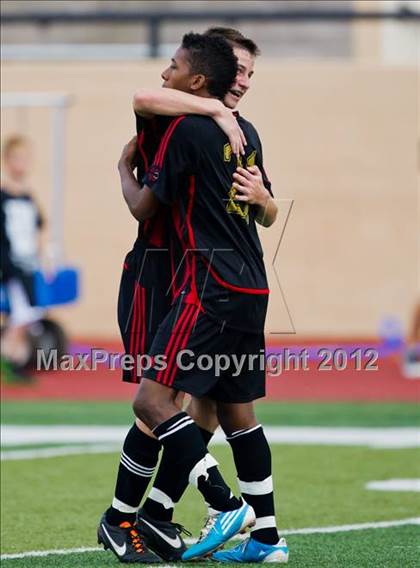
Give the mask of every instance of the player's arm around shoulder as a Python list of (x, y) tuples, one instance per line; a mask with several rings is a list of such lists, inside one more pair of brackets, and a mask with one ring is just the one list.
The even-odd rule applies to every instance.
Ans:
[(136, 137), (134, 137), (125, 145), (118, 163), (118, 169), (120, 177), (122, 193), (132, 215), (139, 221), (147, 219), (153, 216), (158, 209), (159, 203), (152, 191), (146, 186), (141, 187), (133, 173), (134, 165), (133, 161), (136, 149)]
[(136, 113), (144, 118), (149, 119), (156, 115), (168, 116), (195, 115), (205, 116), (213, 119), (228, 137), (234, 154), (238, 155), (244, 153), (244, 147), (246, 144), (246, 139), (232, 111), (226, 107), (220, 100), (213, 98), (202, 97), (180, 91), (175, 89), (167, 88), (153, 89), (141, 88), (136, 91), (133, 98), (133, 108)]
[(146, 117), (150, 117), (155, 115), (178, 116), (185, 114), (200, 114), (206, 116), (213, 117), (220, 113), (220, 108), (223, 107), (222, 102), (215, 99), (201, 97), (171, 88), (163, 88), (155, 89), (141, 88), (136, 91), (133, 97), (133, 108), (136, 114)]

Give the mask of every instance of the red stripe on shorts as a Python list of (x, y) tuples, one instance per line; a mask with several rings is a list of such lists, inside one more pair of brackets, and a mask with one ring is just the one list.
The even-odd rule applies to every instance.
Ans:
[[(185, 305), (184, 309), (177, 322), (174, 328), (171, 332), (170, 338), (165, 350), (166, 361), (168, 361), (168, 356), (171, 352), (171, 359), (172, 355), (171, 351), (173, 347), (174, 343), (177, 339), (179, 330), (183, 324), (183, 322), (187, 319), (191, 309), (191, 305)], [(166, 368), (159, 371), (156, 378), (157, 382), (162, 382), (165, 384), (164, 380), (168, 371), (169, 365), (167, 365)]]
[(143, 354), (145, 353), (146, 331), (146, 289), (143, 287), (141, 287), (142, 302), (141, 323), (141, 345), (140, 349), (141, 349), (140, 353)]
[[(185, 349), (196, 321), (196, 319), (200, 311), (198, 307), (194, 306), (195, 312), (192, 313), (190, 318), (189, 318), (187, 323), (180, 334), (180, 340), (182, 337), (182, 342), (179, 348), (179, 352)], [(171, 387), (174, 381), (177, 369), (177, 365), (175, 364), (170, 372), (169, 377), (167, 385)], [(178, 346), (176, 346), (176, 350), (178, 351)]]
[[(135, 331), (137, 323), (138, 310), (137, 303), (137, 288), (138, 284), (136, 280), (134, 285), (133, 300), (133, 311), (131, 325), (130, 335), (130, 339), (129, 354), (133, 356), (134, 354), (134, 349)], [(132, 376), (135, 380), (136, 376), (135, 371), (135, 366), (132, 370)]]
[(144, 318), (143, 290), (142, 286), (137, 282), (136, 292), (137, 302), (138, 300), (139, 311), (138, 320), (135, 332), (136, 334), (136, 339), (135, 352), (133, 354), (135, 358), (139, 352), (139, 348), (141, 343), (142, 335), (142, 330)]

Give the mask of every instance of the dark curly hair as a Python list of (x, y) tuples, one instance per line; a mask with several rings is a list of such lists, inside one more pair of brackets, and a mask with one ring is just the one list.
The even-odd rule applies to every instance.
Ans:
[(245, 37), (240, 31), (233, 28), (223, 27), (213, 27), (208, 29), (204, 33), (204, 35), (215, 36), (215, 35), (220, 36), (227, 40), (232, 46), (236, 46), (240, 48), (244, 49), (250, 53), (253, 57), (260, 55), (260, 50), (254, 41), (249, 38)]
[(183, 36), (181, 47), (188, 52), (187, 56), (192, 74), (201, 74), (205, 76), (207, 81), (207, 89), (209, 94), (219, 99), (223, 99), (234, 81), (237, 73), (237, 59), (234, 54), (231, 45), (222, 37), (218, 35), (213, 36), (193, 33), (192, 32)]

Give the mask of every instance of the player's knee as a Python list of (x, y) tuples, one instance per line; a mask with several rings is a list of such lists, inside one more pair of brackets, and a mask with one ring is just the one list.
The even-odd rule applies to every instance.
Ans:
[(144, 401), (143, 401), (137, 397), (134, 400), (132, 405), (133, 411), (136, 417), (139, 421), (143, 422), (144, 405)]
[(153, 429), (159, 422), (159, 414), (158, 410), (151, 399), (146, 396), (137, 396), (133, 402), (133, 409), (134, 413), (138, 419), (150, 429)]
[(253, 403), (234, 404), (226, 403), (218, 403), (217, 408), (217, 412), (220, 424), (226, 435), (230, 435), (234, 431), (251, 428), (257, 425), (256, 417), (254, 411)]
[(152, 403), (152, 399), (147, 388), (148, 384), (144, 384), (146, 381), (142, 381), (138, 390), (135, 398), (132, 405), (135, 416), (144, 423), (149, 426), (148, 416), (151, 410)]
[(217, 428), (219, 424), (217, 413), (217, 407), (215, 401), (207, 398), (198, 399), (193, 396), (187, 409), (188, 414), (191, 416), (200, 427), (213, 433)]

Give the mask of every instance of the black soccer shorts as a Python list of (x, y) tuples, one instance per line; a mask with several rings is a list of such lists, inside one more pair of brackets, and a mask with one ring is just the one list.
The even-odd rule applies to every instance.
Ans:
[(122, 380), (127, 382), (138, 383), (140, 379), (137, 357), (148, 353), (159, 326), (171, 309), (171, 297), (168, 293), (167, 287), (159, 287), (158, 283), (153, 287), (139, 277), (139, 260), (132, 250), (125, 258), (118, 296), (118, 323), (125, 350), (126, 355), (130, 355), (135, 359), (132, 368), (122, 368)]
[(143, 376), (179, 391), (186, 392), (197, 397), (207, 396), (217, 401), (231, 403), (246, 403), (265, 396), (265, 340), (263, 332), (252, 333), (230, 329), (205, 314), (195, 305), (177, 301), (159, 327), (150, 350), (153, 360), (152, 367), (143, 371)]

